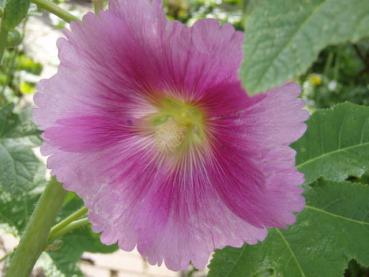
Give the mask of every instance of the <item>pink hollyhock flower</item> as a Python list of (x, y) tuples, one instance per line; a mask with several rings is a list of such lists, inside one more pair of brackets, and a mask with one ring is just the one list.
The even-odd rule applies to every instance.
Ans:
[(96, 16), (89, 12), (81, 22), (71, 23), (71, 29), (58, 43), (61, 64), (56, 75), (40, 83), (35, 100), (37, 107), (34, 112), (34, 120), (44, 132), (43, 154), (48, 155), (48, 166), (66, 189), (76, 192), (85, 202), (94, 231), (101, 232), (101, 242), (108, 244), (118, 242), (120, 248), (129, 251), (135, 247), (152, 264), (165, 263), (171, 270), (185, 269), (191, 261), (197, 268), (204, 268), (213, 249), (229, 246), (239, 247), (245, 243), (254, 244), (264, 239), (269, 227), (284, 227), (295, 222), (295, 214), (304, 208), (301, 185), (304, 177), (294, 167), (295, 152), (288, 146), (303, 134), (308, 113), (303, 110), (303, 102), (298, 99), (299, 87), (293, 82), (274, 89), (263, 95), (248, 97), (238, 78), (238, 71), (242, 57), (243, 34), (228, 24), (221, 26), (214, 20), (199, 20), (191, 29), (178, 22), (167, 22), (159, 0), (111, 0), (109, 9)]

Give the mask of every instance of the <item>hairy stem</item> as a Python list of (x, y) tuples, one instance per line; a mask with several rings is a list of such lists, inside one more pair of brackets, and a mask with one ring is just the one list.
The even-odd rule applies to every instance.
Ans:
[(56, 236), (56, 234), (59, 234), (61, 230), (62, 230), (75, 221), (80, 218), (87, 214), (87, 208), (83, 207), (72, 214), (57, 224), (53, 227), (51, 229), (49, 236), (49, 241), (53, 240)]
[(63, 228), (55, 232), (49, 234), (49, 242), (50, 242), (58, 238), (63, 236), (68, 233), (72, 232), (73, 230), (78, 229), (82, 227), (88, 226), (90, 224), (88, 220), (88, 218), (81, 218), (83, 219), (79, 219), (72, 222)]
[(57, 5), (47, 0), (30, 0), (40, 8), (45, 10), (57, 16), (65, 21), (69, 23), (73, 21), (78, 20), (78, 18), (67, 11), (61, 8)]
[(11, 259), (10, 264), (5, 276), (8, 277), (29, 277), (34, 265), (48, 243), (49, 232), (53, 223), (54, 223), (56, 216), (62, 206), (66, 192), (56, 180), (55, 178), (52, 178), (41, 196), (35, 209), (30, 219), (19, 244), (15, 251), (14, 255)]

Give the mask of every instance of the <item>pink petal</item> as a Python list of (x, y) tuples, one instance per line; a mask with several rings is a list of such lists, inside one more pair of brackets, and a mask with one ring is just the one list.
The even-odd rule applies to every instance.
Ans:
[[(185, 269), (191, 261), (198, 268), (204, 267), (213, 250), (228, 245), (238, 247), (245, 243), (254, 244), (265, 238), (268, 227), (283, 227), (294, 222), (296, 213), (304, 207), (301, 187), (303, 177), (294, 166), (294, 152), (288, 145), (300, 137), (306, 129), (304, 122), (308, 116), (298, 95), (298, 86), (290, 83), (257, 97), (248, 98), (237, 76), (242, 57), (243, 34), (234, 30), (231, 25), (221, 25), (212, 19), (202, 20), (190, 28), (178, 22), (167, 22), (159, 0), (111, 0), (109, 9), (96, 16), (91, 13), (87, 14), (82, 21), (71, 24), (71, 31), (65, 31), (66, 38), (58, 40), (60, 64), (58, 72), (55, 76), (40, 83), (35, 98), (34, 120), (44, 132), (43, 155), (49, 155), (48, 166), (66, 189), (74, 191), (80, 195), (89, 209), (89, 217), (95, 231), (101, 233), (101, 240), (108, 245), (117, 242), (122, 249), (131, 250), (135, 247), (153, 264), (164, 263), (173, 270)], [(141, 131), (143, 120), (159, 110), (152, 101), (161, 97), (170, 97), (198, 105), (205, 116), (206, 143), (193, 148), (176, 164), (158, 149), (153, 136)]]

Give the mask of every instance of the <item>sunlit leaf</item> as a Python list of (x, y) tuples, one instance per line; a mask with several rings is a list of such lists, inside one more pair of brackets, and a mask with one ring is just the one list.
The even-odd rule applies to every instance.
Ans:
[(33, 148), (37, 146), (40, 141), (37, 135), (38, 131), (30, 121), (28, 116), (23, 117), (12, 112), (12, 106), (7, 106), (0, 108), (0, 185), (1, 189), (10, 192), (18, 192), (27, 191), (32, 188), (45, 182), (45, 166), (36, 156), (33, 151)]
[(308, 122), (308, 128), (305, 134), (298, 142), (293, 145), (297, 152), (296, 163), (299, 170), (305, 174), (305, 184), (311, 183), (320, 177), (331, 180), (338, 181), (344, 180), (351, 176), (359, 177), (369, 170), (369, 107), (347, 103), (338, 105), (331, 109), (321, 110), (312, 115)]
[(363, 0), (262, 0), (256, 1), (245, 25), (245, 44), (244, 49), (245, 57), (241, 72), (241, 78), (250, 95), (254, 95), (295, 77), (304, 72), (315, 59), (320, 51), (326, 46), (347, 41), (357, 41), (362, 38), (369, 36), (369, 1)]

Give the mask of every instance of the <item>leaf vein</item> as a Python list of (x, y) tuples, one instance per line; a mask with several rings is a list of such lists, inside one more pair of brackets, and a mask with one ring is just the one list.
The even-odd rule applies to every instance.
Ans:
[(299, 170), (308, 164), (327, 157), (334, 154), (351, 150), (362, 147), (369, 146), (369, 142), (367, 142), (365, 143), (359, 144), (343, 148), (338, 149), (330, 152), (324, 153), (323, 154), (308, 160), (296, 166)]
[(290, 252), (291, 256), (295, 263), (301, 274), (301, 276), (306, 277), (306, 276), (301, 266), (301, 265), (298, 260), (289, 243), (279, 229), (275, 229), (276, 231), (279, 235), (289, 252)]
[(232, 275), (234, 271), (236, 267), (236, 266), (239, 262), (244, 254), (244, 253), (246, 249), (246, 247), (243, 247), (243, 248), (239, 256), (236, 261), (233, 265), (231, 269), (226, 276), (227, 277), (232, 276), (231, 273)]
[[(292, 34), (285, 44), (281, 46), (273, 57), (270, 58), (270, 64), (274, 65), (273, 64), (284, 50), (288, 48), (295, 38), (304, 27), (309, 21), (314, 14), (325, 4), (327, 0), (324, 0), (313, 9), (301, 23)], [(259, 85), (265, 76), (273, 67), (274, 66), (269, 66), (260, 76), (255, 83)]]
[(362, 221), (354, 219), (349, 218), (344, 216), (333, 213), (319, 208), (308, 205), (305, 205), (305, 208), (318, 212), (334, 217), (347, 221), (351, 222), (352, 223), (360, 224), (361, 225), (365, 225), (369, 226), (369, 222)]

